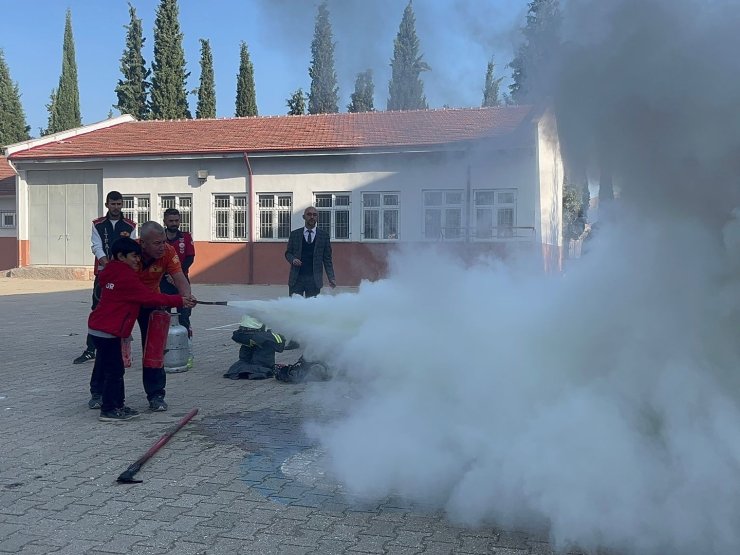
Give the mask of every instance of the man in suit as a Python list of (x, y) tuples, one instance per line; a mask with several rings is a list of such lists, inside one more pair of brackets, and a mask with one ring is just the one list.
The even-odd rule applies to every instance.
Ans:
[(290, 234), (285, 256), (286, 259), (291, 266), (288, 283), (290, 295), (297, 294), (307, 297), (314, 297), (318, 295), (323, 285), (323, 273), (325, 269), (330, 287), (335, 288), (336, 282), (333, 268), (331, 244), (329, 235), (324, 231), (317, 228), (318, 212), (315, 207), (311, 206), (304, 211), (303, 218), (305, 223), (304, 227), (293, 230)]

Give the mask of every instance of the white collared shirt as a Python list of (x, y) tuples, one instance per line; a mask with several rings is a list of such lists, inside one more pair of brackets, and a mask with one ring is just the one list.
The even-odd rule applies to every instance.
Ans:
[[(311, 242), (315, 241), (317, 228), (315, 226), (314, 228), (310, 230), (312, 231), (311, 236)], [(307, 243), (309, 240), (308, 233), (309, 229), (308, 228), (304, 226), (304, 230), (303, 234), (306, 241)]]

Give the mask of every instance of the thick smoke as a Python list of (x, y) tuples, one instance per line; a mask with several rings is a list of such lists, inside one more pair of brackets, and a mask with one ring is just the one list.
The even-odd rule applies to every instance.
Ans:
[(569, 147), (597, 160), (607, 155), (621, 192), (612, 218), (600, 229), (583, 258), (571, 264), (564, 275), (545, 276), (523, 269), (525, 265), (484, 260), (472, 267), (414, 246), (393, 257), (389, 279), (362, 285), (358, 293), (250, 304), (249, 310), (309, 346), (309, 356), (323, 358), (343, 374), (337, 380), (317, 386), (318, 402), (342, 411), (342, 416), (314, 428), (331, 461), (331, 471), (353, 495), (378, 499), (391, 494), (443, 507), (454, 521), (470, 525), (528, 528), (548, 524), (555, 546), (606, 547), (647, 554), (738, 553), (740, 543), (740, 222), (732, 216), (738, 201), (740, 133), (735, 107), (740, 96), (739, 6), (728, 2), (691, 0), (572, 0), (565, 11), (566, 43), (562, 53), (557, 105), (561, 124), (569, 130)]

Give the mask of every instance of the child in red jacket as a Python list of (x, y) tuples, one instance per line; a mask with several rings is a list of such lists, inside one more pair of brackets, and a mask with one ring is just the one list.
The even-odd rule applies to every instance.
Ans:
[(186, 297), (156, 293), (142, 284), (137, 274), (141, 266), (141, 247), (137, 242), (129, 238), (122, 238), (115, 241), (111, 247), (111, 260), (98, 276), (101, 292), (101, 298), (96, 308), (91, 312), (88, 322), (89, 332), (95, 344), (97, 352), (93, 374), (103, 374), (103, 389), (101, 410), (99, 420), (112, 422), (129, 420), (138, 416), (138, 412), (125, 406), (124, 365), (121, 347), (122, 338), (129, 337), (137, 318), (140, 306), (162, 306), (191, 308), (197, 303), (193, 296)]

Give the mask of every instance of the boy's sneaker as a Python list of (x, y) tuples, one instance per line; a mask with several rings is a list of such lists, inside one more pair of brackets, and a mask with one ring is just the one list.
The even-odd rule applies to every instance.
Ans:
[(112, 411), (100, 411), (99, 421), (110, 422), (127, 421), (139, 416), (138, 412), (127, 407), (110, 410)]
[(102, 405), (102, 395), (97, 395), (93, 394), (88, 402), (88, 407), (91, 409), (100, 409)]
[(156, 412), (160, 412), (167, 411), (168, 406), (163, 397), (153, 397), (149, 403), (149, 407), (150, 411)]
[(95, 359), (95, 352), (87, 350), (85, 350), (80, 356), (73, 360), (73, 364), (78, 365)]

